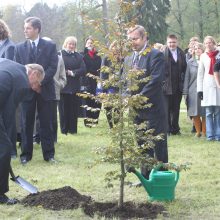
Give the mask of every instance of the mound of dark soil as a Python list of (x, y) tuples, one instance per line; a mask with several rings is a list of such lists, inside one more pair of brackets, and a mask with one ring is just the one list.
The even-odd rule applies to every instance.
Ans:
[(96, 202), (89, 196), (82, 195), (74, 189), (69, 186), (53, 190), (43, 191), (37, 194), (30, 194), (20, 202), (26, 206), (41, 206), (46, 209), (58, 210), (69, 209), (73, 209), (82, 208), (85, 214), (93, 217), (95, 213), (100, 216), (104, 216), (108, 218), (112, 218), (114, 217), (125, 220), (134, 218), (153, 219), (157, 217), (157, 215), (163, 213), (165, 210), (162, 205), (154, 204), (149, 203), (137, 204), (130, 202), (125, 202), (123, 207), (119, 208), (116, 203), (109, 203), (111, 202), (102, 203)]
[(83, 207), (82, 207), (85, 213), (86, 214), (92, 217), (96, 214), (109, 218), (117, 217), (118, 218), (122, 220), (126, 220), (134, 218), (135, 219), (154, 219), (156, 218), (158, 214), (162, 214), (165, 210), (163, 206), (149, 203), (135, 204), (131, 202), (125, 202), (123, 206), (124, 207), (119, 208), (117, 204), (118, 203), (104, 203), (92, 202), (94, 203), (87, 204)]
[(41, 206), (46, 209), (56, 210), (69, 209), (76, 209), (80, 207), (84, 204), (92, 202), (91, 201), (91, 197), (82, 195), (79, 193), (74, 189), (68, 186), (61, 188), (52, 190), (44, 191), (41, 192), (36, 194), (31, 194), (24, 198), (21, 202), (22, 204), (30, 206)]

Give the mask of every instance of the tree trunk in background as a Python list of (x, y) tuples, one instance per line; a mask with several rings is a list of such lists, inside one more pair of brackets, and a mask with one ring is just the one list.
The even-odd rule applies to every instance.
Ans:
[(103, 11), (103, 23), (105, 35), (105, 43), (108, 44), (109, 40), (108, 33), (109, 35), (108, 26), (108, 12), (107, 1), (105, 0), (102, 1)]
[(87, 38), (85, 31), (86, 30), (83, 16), (82, 11), (83, 13), (84, 5), (84, 1), (79, 1), (78, 8), (79, 6), (81, 20), (81, 24), (82, 28), (81, 29), (84, 42), (85, 42), (86, 36)]
[(179, 25), (180, 31), (180, 35), (182, 41), (184, 38), (184, 29), (182, 17), (182, 11), (180, 5), (180, 0), (175, 1), (177, 2), (177, 21)]
[(220, 34), (220, 19), (218, 9), (218, 1), (216, 0), (214, 0), (214, 2), (215, 8), (214, 6), (215, 10), (216, 21), (217, 29), (217, 33)]
[(202, 41), (204, 36), (203, 23), (203, 5), (201, 0), (198, 0), (199, 12), (199, 17), (200, 15), (199, 20), (199, 36)]

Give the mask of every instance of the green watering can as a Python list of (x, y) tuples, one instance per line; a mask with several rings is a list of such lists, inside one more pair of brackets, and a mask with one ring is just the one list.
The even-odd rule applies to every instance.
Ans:
[(156, 200), (159, 201), (166, 201), (173, 200), (175, 197), (175, 188), (177, 183), (179, 179), (179, 172), (167, 171), (159, 171), (159, 170), (161, 166), (157, 166), (156, 168), (152, 169), (152, 170), (149, 176), (149, 180), (142, 176), (142, 174), (132, 167), (128, 168), (128, 172), (132, 172), (138, 177), (149, 196), (150, 201)]

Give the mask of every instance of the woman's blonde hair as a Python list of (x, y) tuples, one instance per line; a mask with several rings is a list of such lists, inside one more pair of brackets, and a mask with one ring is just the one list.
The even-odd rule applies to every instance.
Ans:
[(203, 50), (204, 53), (205, 49), (205, 48), (203, 44), (198, 42), (199, 43), (196, 43), (194, 47), (199, 47), (197, 48)]
[(64, 41), (62, 48), (65, 49), (66, 49), (67, 43), (72, 42), (77, 46), (77, 38), (74, 36), (68, 36)]
[(208, 38), (215, 46), (217, 44), (215, 39), (213, 39), (215, 38), (211, 36), (207, 36), (204, 38), (204, 42), (202, 43), (206, 43), (205, 42)]

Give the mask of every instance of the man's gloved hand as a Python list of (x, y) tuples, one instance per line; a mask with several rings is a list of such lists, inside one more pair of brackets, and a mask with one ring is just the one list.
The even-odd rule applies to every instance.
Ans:
[(198, 92), (198, 96), (202, 101), (203, 99), (203, 92)]

